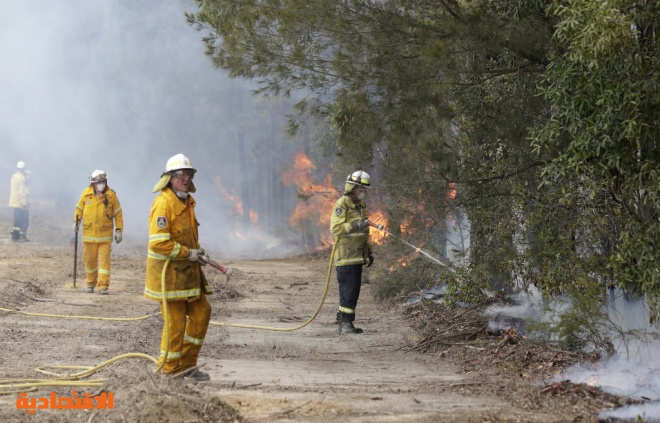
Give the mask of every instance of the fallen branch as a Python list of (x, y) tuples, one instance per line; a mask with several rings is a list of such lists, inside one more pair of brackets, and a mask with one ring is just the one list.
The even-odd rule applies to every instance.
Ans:
[(300, 409), (305, 406), (311, 403), (313, 401), (307, 401), (307, 402), (296, 407), (280, 412), (270, 414), (269, 417), (273, 417), (287, 415), (295, 411)]
[(497, 345), (498, 348), (504, 346), (504, 345), (514, 343), (511, 336), (508, 333)]

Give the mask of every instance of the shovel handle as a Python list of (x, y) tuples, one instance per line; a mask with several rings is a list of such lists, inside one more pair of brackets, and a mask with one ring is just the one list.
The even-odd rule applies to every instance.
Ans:
[(73, 273), (73, 285), (74, 289), (76, 287), (77, 265), (77, 256), (78, 244), (79, 220), (78, 216), (76, 216), (75, 225), (74, 246), (74, 252)]

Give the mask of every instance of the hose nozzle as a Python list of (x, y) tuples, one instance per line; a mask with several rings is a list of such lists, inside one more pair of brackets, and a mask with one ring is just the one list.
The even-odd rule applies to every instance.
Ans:
[(380, 224), (377, 224), (369, 220), (367, 220), (367, 224), (370, 226), (374, 227), (381, 231), (384, 230), (384, 225)]
[(208, 264), (215, 268), (228, 277), (231, 273), (231, 269), (227, 267), (225, 267), (216, 262), (215, 260), (211, 259), (207, 253), (203, 253), (205, 254), (200, 255), (198, 259), (202, 264)]

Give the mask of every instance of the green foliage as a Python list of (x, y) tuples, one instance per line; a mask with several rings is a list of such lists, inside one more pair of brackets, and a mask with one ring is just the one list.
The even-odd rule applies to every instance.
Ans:
[(422, 259), (418, 259), (406, 265), (395, 264), (388, 269), (384, 269), (374, 272), (370, 279), (374, 285), (373, 294), (376, 299), (380, 301), (393, 301), (400, 302), (405, 300), (410, 293), (419, 291), (437, 285), (437, 276), (435, 266), (430, 265)]
[(537, 330), (534, 336), (543, 333), (542, 339), (555, 339), (558, 347), (565, 350), (586, 353), (597, 353), (609, 356), (615, 353), (611, 340), (606, 336), (608, 328), (601, 323), (608, 317), (602, 314), (599, 309), (593, 307), (586, 300), (576, 303), (572, 303), (568, 309), (558, 317), (557, 322), (543, 322), (533, 328)]
[(595, 353), (601, 355), (610, 356), (617, 352), (613, 343), (622, 343), (625, 347), (630, 340), (644, 341), (644, 334), (638, 329), (624, 329), (608, 315), (604, 291), (600, 283), (593, 279), (585, 279), (576, 280), (562, 296), (548, 299), (545, 308), (545, 315), (542, 320), (528, 322), (527, 329), (531, 337), (554, 341), (559, 348), (584, 353)]
[[(657, 49), (657, 3), (652, 1), (620, 0), (593, 1), (509, 0), (446, 1), (286, 0), (198, 0), (198, 11), (187, 15), (190, 23), (205, 32), (204, 41), (213, 63), (231, 75), (255, 81), (261, 94), (298, 95), (292, 134), (311, 116), (326, 127), (323, 150), (336, 155), (336, 169), (360, 167), (371, 170), (379, 185), (373, 192), (371, 206), (386, 214), (391, 232), (414, 242), (435, 244), (434, 236), (453, 212), (467, 214), (471, 223), (471, 246), (461, 280), (449, 288), (454, 300), (475, 300), (487, 289), (512, 289), (535, 284), (547, 293), (573, 292), (577, 281), (587, 279), (599, 285), (624, 284), (649, 295), (649, 302), (657, 311), (660, 286), (658, 275), (659, 139), (657, 118), (660, 64)], [(404, 287), (415, 288), (432, 280), (430, 272), (408, 268), (405, 273), (383, 274), (383, 297), (401, 294)], [(402, 255), (400, 250), (384, 255), (393, 263)], [(453, 188), (457, 197), (447, 195)]]
[(491, 288), (491, 281), (492, 273), (488, 272), (481, 272), (473, 270), (464, 274), (455, 275), (455, 277), (448, 280), (445, 302), (446, 307), (451, 307), (455, 306), (457, 302), (478, 303), (483, 301), (486, 297), (487, 293)]
[(599, 265), (591, 269), (617, 285), (631, 287), (637, 292), (649, 294), (651, 304), (656, 304), (660, 291), (660, 282), (657, 264), (660, 260), (658, 247), (660, 195), (658, 172), (660, 161), (657, 145), (660, 133), (657, 117), (660, 94), (660, 58), (656, 36), (657, 22), (657, 7), (653, 2), (619, 1), (596, 2), (583, 0), (556, 4), (553, 11), (561, 19), (557, 22), (554, 40), (558, 47), (544, 76), (542, 93), (553, 111), (546, 122), (535, 129), (532, 135), (534, 149), (549, 161), (543, 172), (543, 187), (555, 191), (555, 198), (582, 226), (577, 240), (580, 244), (577, 258), (584, 262)]

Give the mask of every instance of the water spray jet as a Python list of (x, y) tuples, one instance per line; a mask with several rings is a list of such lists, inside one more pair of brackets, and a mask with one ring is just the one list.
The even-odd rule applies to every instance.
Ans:
[(455, 273), (455, 270), (451, 266), (449, 262), (442, 261), (439, 259), (432, 256), (425, 251), (420, 248), (422, 247), (417, 247), (400, 238), (388, 231), (384, 229), (384, 225), (375, 223), (367, 219), (367, 225), (382, 231), (388, 235), (400, 241), (409, 246), (415, 250), (415, 252), (420, 253), (436, 263), (448, 268), (450, 270)]

